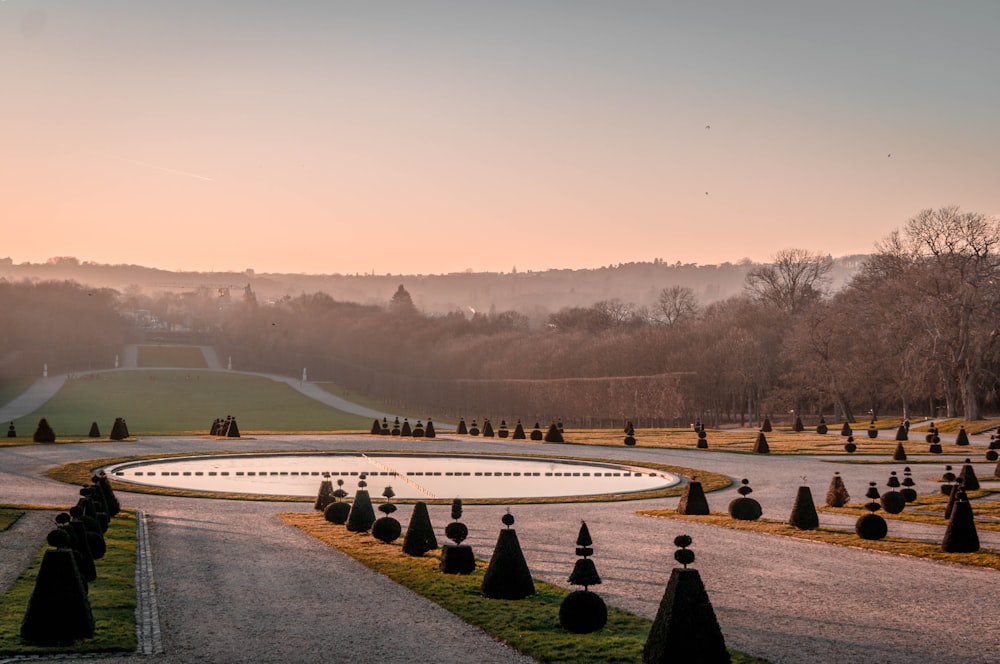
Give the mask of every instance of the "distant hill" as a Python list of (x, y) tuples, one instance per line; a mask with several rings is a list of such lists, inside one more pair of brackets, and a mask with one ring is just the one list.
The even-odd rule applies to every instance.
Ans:
[[(0, 280), (68, 280), (99, 288), (110, 288), (124, 293), (135, 288), (147, 293), (229, 289), (235, 291), (250, 287), (262, 303), (305, 293), (325, 292), (336, 300), (385, 305), (401, 283), (410, 292), (417, 307), (428, 314), (443, 314), (455, 310), (485, 312), (515, 310), (536, 318), (569, 306), (589, 306), (601, 300), (616, 299), (641, 306), (652, 305), (661, 289), (676, 285), (690, 287), (703, 305), (741, 293), (747, 271), (756, 264), (745, 260), (737, 264), (705, 265), (656, 262), (625, 263), (596, 269), (555, 269), (537, 272), (468, 272), (434, 275), (315, 275), (244, 272), (177, 272), (135, 265), (103, 265), (65, 257), (38, 264), (27, 263), (15, 264), (9, 259), (0, 259)], [(856, 272), (867, 256), (856, 255), (834, 259), (830, 288), (838, 291)]]

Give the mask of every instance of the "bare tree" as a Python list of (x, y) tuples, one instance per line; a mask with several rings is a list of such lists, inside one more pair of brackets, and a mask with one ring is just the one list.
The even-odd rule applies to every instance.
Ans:
[(790, 248), (781, 250), (774, 255), (772, 263), (756, 266), (747, 273), (745, 288), (753, 296), (761, 301), (768, 303), (789, 314), (799, 313), (806, 305), (817, 301), (823, 296), (829, 273), (833, 266), (832, 258), (828, 255), (815, 254), (803, 249)]
[(674, 285), (661, 290), (652, 309), (653, 320), (664, 325), (672, 325), (696, 317), (699, 311), (699, 304), (693, 290), (689, 287)]

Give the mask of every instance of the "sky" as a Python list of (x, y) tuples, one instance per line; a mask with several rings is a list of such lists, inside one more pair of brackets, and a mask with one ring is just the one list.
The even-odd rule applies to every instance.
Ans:
[(0, 0), (0, 258), (37, 263), (58, 256), (188, 271), (414, 274), (599, 267), (638, 260), (707, 264), (768, 259), (785, 247), (839, 256), (872, 252), (878, 242), (923, 209), (957, 205), (964, 211), (1000, 215), (1000, 2), (895, 0), (783, 1), (400, 0), (263, 2), (256, 0)]

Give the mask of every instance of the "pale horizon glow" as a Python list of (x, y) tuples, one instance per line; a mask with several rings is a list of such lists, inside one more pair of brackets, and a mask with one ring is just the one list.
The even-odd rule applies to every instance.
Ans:
[(265, 2), (138, 3), (121, 0), (7, 0), (0, 4), (0, 115), (5, 139), (0, 155), (3, 230), (0, 257), (39, 264), (54, 256), (186, 271), (415, 274), (595, 267), (651, 259), (696, 264), (767, 260), (782, 248), (797, 247), (836, 256), (864, 253), (922, 209), (956, 205), (967, 211), (1000, 215), (1000, 132), (997, 128), (1000, 3), (895, 1), (873, 3), (569, 1), (453, 2), (394, 0), (367, 3)]

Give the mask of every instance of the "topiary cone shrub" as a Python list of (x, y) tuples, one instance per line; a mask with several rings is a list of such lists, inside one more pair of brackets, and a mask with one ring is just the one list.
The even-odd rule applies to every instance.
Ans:
[(20, 628), (20, 637), (30, 644), (41, 646), (68, 646), (77, 640), (94, 636), (95, 624), (85, 584), (78, 570), (74, 553), (70, 546), (70, 535), (60, 527), (48, 533), (47, 541), (53, 549), (45, 551), (37, 576)]
[(98, 425), (95, 420), (91, 425), (88, 436), (92, 438), (100, 438), (101, 436), (100, 431)]
[(872, 481), (866, 494), (869, 501), (865, 506), (869, 513), (862, 516), (856, 521), (855, 528), (856, 534), (861, 538), (867, 540), (879, 540), (884, 538), (887, 533), (887, 525), (884, 518), (875, 513), (880, 507), (878, 500), (880, 497), (874, 481)]
[(753, 448), (753, 452), (759, 454), (770, 454), (769, 446), (763, 431), (759, 431)]
[(436, 431), (432, 419), (428, 418), (427, 424), (425, 428), (425, 437), (430, 438), (436, 438)]
[(415, 503), (404, 539), (402, 550), (410, 556), (419, 557), (432, 550), (438, 548), (438, 545), (430, 519), (426, 503), (421, 501)]
[(39, 443), (54, 443), (56, 439), (55, 433), (48, 422), (46, 418), (42, 417), (39, 421), (33, 436), (33, 441)]
[(602, 598), (588, 589), (590, 585), (601, 584), (601, 579), (592, 560), (587, 557), (593, 554), (592, 541), (586, 523), (582, 522), (576, 542), (576, 554), (582, 557), (576, 561), (568, 582), (573, 585), (582, 585), (585, 589), (574, 591), (564, 598), (559, 610), (560, 625), (567, 630), (579, 634), (590, 633), (603, 628), (607, 621), (607, 607)]
[(324, 473), (324, 478), (321, 482), (318, 492), (316, 500), (314, 504), (314, 509), (321, 511), (324, 511), (327, 506), (335, 500), (333, 495), (334, 489), (328, 473)]
[(491, 438), (495, 437), (495, 433), (492, 425), (490, 420), (487, 417), (484, 421), (482, 433), (483, 436)]
[(404, 418), (402, 426), (400, 430), (400, 435), (404, 437), (412, 437), (412, 429), (408, 421), (408, 418)]
[(941, 545), (942, 551), (956, 553), (973, 553), (979, 551), (980, 543), (971, 505), (964, 490), (960, 489), (954, 492), (957, 496)]
[(701, 483), (697, 481), (691, 480), (685, 487), (677, 507), (677, 513), (687, 515), (706, 515), (710, 514), (709, 506)]
[(849, 423), (850, 422), (845, 421), (843, 425), (841, 430), (840, 435), (845, 437), (853, 435), (853, 431)]
[(960, 425), (960, 429), (956, 437), (955, 444), (959, 446), (967, 446), (970, 444), (969, 440), (968, 435), (964, 427), (964, 425)]
[(374, 419), (370, 432), (373, 435), (380, 435), (382, 427), (378, 419)]
[(772, 431), (772, 424), (769, 418), (766, 415), (761, 427), (761, 431), (768, 433)]
[(707, 435), (703, 428), (697, 431), (698, 440), (696, 447), (699, 449), (708, 449)]
[(908, 429), (905, 425), (901, 424), (897, 430), (895, 438), (896, 441), (908, 441)]
[(966, 458), (962, 469), (960, 472), (959, 477), (962, 481), (965, 491), (972, 491), (979, 490), (981, 486), (973, 467), (969, 458)]
[(509, 527), (514, 524), (514, 518), (508, 511), (502, 518), (505, 528), (501, 530), (491, 558), (482, 582), (481, 591), (484, 596), (495, 599), (519, 600), (534, 594), (535, 590), (531, 574), (523, 555), (515, 530)]
[(893, 456), (893, 460), (898, 461), (907, 461), (907, 456), (904, 447), (900, 441), (896, 447)]
[(460, 418), (460, 420), (456, 429), (456, 434), (463, 435), (468, 435), (468, 429), (466, 424), (464, 418)]
[(518, 420), (512, 435), (512, 439), (517, 440), (526, 440), (526, 434), (523, 426), (520, 420)]
[(742, 486), (737, 491), (742, 496), (730, 502), (728, 509), (731, 518), (739, 520), (751, 521), (758, 520), (762, 515), (762, 509), (758, 501), (747, 496), (753, 491), (749, 484), (749, 480), (744, 478), (741, 482)]
[(636, 446), (636, 438), (632, 435), (626, 435), (623, 440), (624, 444), (627, 446)]
[(793, 431), (798, 432), (804, 432), (804, 425), (800, 416), (797, 415), (794, 422), (793, 427)]
[(809, 486), (799, 486), (789, 521), (790, 525), (801, 530), (812, 530), (819, 527), (819, 523), (818, 516)]
[(827, 492), (825, 502), (827, 506), (834, 507), (842, 507), (849, 502), (850, 496), (839, 472), (835, 472)]
[[(126, 434), (122, 418), (116, 417), (113, 423), (109, 436), (110, 440), (123, 440), (127, 437)], [(213, 435), (225, 435), (221, 419), (217, 425), (214, 424), (216, 433)]]
[(97, 475), (92, 476), (91, 480), (93, 484), (99, 488), (105, 497), (105, 503), (108, 509), (109, 515), (114, 516), (118, 514), (120, 510), (120, 504), (115, 494), (105, 471), (101, 470)]
[(442, 545), (440, 569), (443, 573), (456, 574), (469, 574), (475, 570), (475, 558), (471, 547), (462, 543), (468, 536), (468, 528), (459, 520), (462, 515), (462, 501), (458, 497), (452, 500), (451, 513), (452, 522), (446, 526), (445, 535), (455, 543)]
[[(241, 437), (235, 416), (229, 420), (229, 423), (226, 429), (225, 436), (229, 438), (237, 438)], [(125, 426), (123, 418), (122, 422), (124, 427)], [(126, 436), (127, 434), (127, 427), (126, 429)]]
[(354, 532), (366, 532), (370, 530), (376, 519), (373, 505), (367, 487), (366, 476), (363, 474), (359, 480), (358, 486), (346, 525), (347, 530)]
[[(682, 547), (675, 555), (675, 559), (684, 565), (683, 569), (674, 567), (643, 650), (643, 664), (666, 664), (676, 662), (687, 662), (703, 664), (723, 664), (731, 661), (722, 633), (704, 585), (697, 570), (686, 567), (694, 561), (693, 551)], [(675, 546), (686, 547), (690, 545), (692, 539), (684, 534), (675, 538)]]
[(544, 437), (543, 433), (540, 429), (538, 421), (536, 422), (532, 431), (529, 438), (533, 441), (542, 441)]
[(544, 442), (555, 443), (563, 443), (564, 441), (562, 430), (553, 422), (550, 426), (544, 437)]

